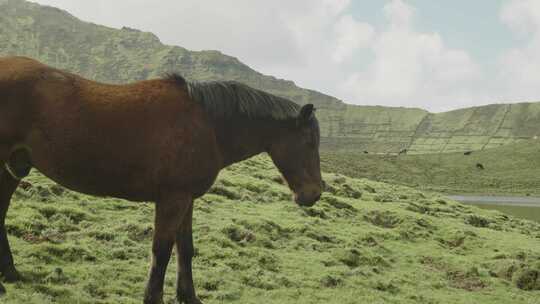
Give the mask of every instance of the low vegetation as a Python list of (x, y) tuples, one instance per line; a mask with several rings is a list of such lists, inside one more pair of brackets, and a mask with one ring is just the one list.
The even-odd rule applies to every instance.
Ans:
[[(406, 187), (347, 177), (339, 174), (325, 174), (327, 188), (320, 202), (313, 208), (300, 208), (291, 202), (289, 192), (268, 158), (258, 157), (233, 166), (223, 172), (211, 192), (196, 202), (194, 232), (197, 250), (194, 262), (195, 281), (201, 298), (207, 303), (499, 303), (537, 303), (540, 296), (540, 224), (510, 217), (500, 213), (463, 205), (440, 196)], [(137, 204), (109, 198), (95, 198), (68, 191), (34, 172), (16, 193), (7, 221), (17, 265), (26, 282), (5, 285), (8, 292), (0, 301), (4, 303), (140, 303), (146, 278), (152, 230), (153, 205)], [(173, 258), (166, 280), (165, 303), (173, 303), (175, 262)]]
[(358, 178), (368, 178), (374, 180), (405, 185), (424, 190), (434, 190), (439, 192), (455, 194), (465, 194), (540, 195), (540, 141), (533, 140), (481, 151), (474, 151), (468, 155), (461, 153), (450, 153), (415, 155), (389, 155), (356, 153), (322, 153), (322, 166), (325, 171), (338, 173)]

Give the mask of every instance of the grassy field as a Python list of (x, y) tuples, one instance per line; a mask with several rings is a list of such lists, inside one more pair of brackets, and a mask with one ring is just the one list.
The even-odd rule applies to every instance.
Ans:
[(489, 204), (481, 203), (483, 204), (474, 203), (472, 204), (480, 208), (493, 210), (497, 210), (506, 214), (510, 214), (519, 218), (531, 220), (535, 221), (540, 222), (540, 207), (517, 206), (499, 205), (493, 204)]
[[(446, 193), (459, 194), (467, 193), (474, 194), (481, 194), (540, 195), (540, 141), (526, 141), (520, 143), (474, 152), (468, 156), (461, 153), (428, 154), (424, 155), (380, 155), (357, 153), (323, 153), (321, 163), (324, 170), (328, 172), (335, 172), (358, 178), (365, 178), (392, 183), (396, 183), (426, 190), (433, 190)], [(482, 164), (484, 169), (478, 169), (476, 164)]]
[[(407, 303), (540, 303), (540, 224), (505, 216), (500, 213), (463, 205), (434, 194), (403, 187), (333, 174), (324, 174), (328, 186), (320, 202), (314, 208), (302, 209), (291, 202), (289, 190), (283, 185), (276, 170), (266, 157), (259, 157), (233, 166), (222, 173), (212, 192), (196, 202), (194, 230), (197, 250), (194, 265), (195, 282), (201, 297), (206, 303)], [(28, 179), (33, 187), (18, 190), (7, 221), (17, 266), (26, 278), (25, 282), (5, 285), (9, 293), (0, 299), (0, 303), (140, 303), (146, 278), (152, 230), (153, 206), (106, 198), (95, 198), (69, 192), (35, 173)], [(165, 303), (173, 303), (175, 264), (171, 262), (166, 283)]]

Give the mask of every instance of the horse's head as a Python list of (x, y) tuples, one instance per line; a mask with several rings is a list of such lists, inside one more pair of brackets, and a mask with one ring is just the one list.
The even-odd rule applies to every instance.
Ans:
[(290, 125), (288, 130), (274, 142), (273, 142), (268, 151), (274, 163), (282, 174), (290, 187), (294, 194), (295, 200), (300, 206), (312, 206), (320, 198), (322, 190), (322, 182), (320, 169), (319, 146), (320, 138), (318, 122), (314, 114), (315, 110), (313, 105), (309, 104), (302, 107), (300, 112), (294, 123)]

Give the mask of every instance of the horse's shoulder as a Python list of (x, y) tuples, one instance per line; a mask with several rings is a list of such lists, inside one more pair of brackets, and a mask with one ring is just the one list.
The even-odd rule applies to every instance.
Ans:
[[(4, 70), (9, 71), (13, 73), (28, 73), (36, 71), (40, 71), (49, 69), (53, 69), (52, 68), (34, 59), (26, 57), (18, 56), (13, 56), (7, 57), (0, 58), (0, 66)], [(5, 67), (10, 67), (6, 70)]]
[(35, 60), (25, 57), (12, 56), (14, 57), (4, 57), (0, 58), (0, 82), (3, 84), (8, 84), (10, 85), (19, 84), (11, 88), (18, 88), (24, 90), (29, 89), (42, 79), (44, 73), (51, 68)]

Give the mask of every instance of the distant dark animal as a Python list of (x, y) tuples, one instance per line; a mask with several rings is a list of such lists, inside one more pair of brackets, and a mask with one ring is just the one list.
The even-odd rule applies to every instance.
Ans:
[[(172, 75), (164, 79), (149, 80), (126, 85), (111, 85), (94, 82), (23, 57), (0, 58), (0, 161), (7, 169), (0, 169), (0, 272), (7, 281), (17, 281), (21, 278), (14, 265), (5, 227), (5, 218), (12, 195), (31, 165), (46, 176), (70, 189), (89, 194), (122, 198), (134, 201), (155, 201), (154, 234), (152, 248), (152, 262), (143, 303), (162, 303), (164, 277), (173, 246), (177, 251), (177, 300), (181, 303), (202, 303), (196, 296), (192, 276), (192, 261), (193, 252), (192, 223), (193, 201), (204, 194), (212, 185), (221, 169), (262, 152), (267, 152), (288, 183), (297, 203), (302, 206), (311, 206), (320, 198), (322, 185), (319, 155), (319, 126), (311, 104), (301, 107), (291, 101), (233, 82), (188, 83), (180, 75)], [(0, 291), (6, 290), (0, 284)]]
[(477, 169), (484, 170), (485, 168), (481, 163), (477, 163), (476, 166)]
[(369, 152), (367, 151), (363, 151), (364, 154), (369, 154)]
[(408, 150), (406, 149), (401, 149), (398, 154), (398, 155), (407, 154)]
[(464, 155), (468, 156), (472, 154), (472, 151), (467, 151), (463, 153)]

